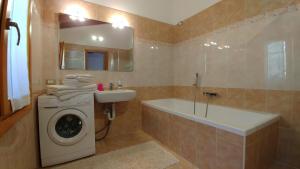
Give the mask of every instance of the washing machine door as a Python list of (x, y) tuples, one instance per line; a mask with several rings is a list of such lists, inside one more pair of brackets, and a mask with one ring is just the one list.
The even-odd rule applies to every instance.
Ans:
[(75, 109), (66, 109), (58, 112), (51, 118), (48, 124), (48, 134), (52, 141), (57, 144), (60, 145), (66, 146), (73, 145), (80, 141), (86, 136), (88, 132), (87, 122), (87, 117), (84, 113), (79, 110)]

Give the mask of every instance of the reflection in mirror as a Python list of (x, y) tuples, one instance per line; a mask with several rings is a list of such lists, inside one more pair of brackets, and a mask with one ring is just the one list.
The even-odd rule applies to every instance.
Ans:
[(60, 68), (66, 70), (82, 70), (105, 71), (129, 72), (133, 71), (133, 44), (134, 38), (133, 33), (133, 29), (129, 27), (124, 27), (123, 29), (117, 28), (113, 28), (112, 24), (100, 21), (84, 19), (84, 21), (72, 20), (70, 16), (65, 14), (59, 14), (59, 24), (60, 28), (59, 32), (60, 50)]

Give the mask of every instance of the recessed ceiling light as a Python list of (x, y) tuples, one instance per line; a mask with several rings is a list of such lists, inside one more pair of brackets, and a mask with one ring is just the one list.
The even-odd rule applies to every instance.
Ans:
[(104, 37), (100, 36), (99, 35), (98, 39), (100, 42), (104, 41)]
[(96, 41), (97, 40), (97, 36), (93, 35), (91, 36), (92, 40)]
[(205, 43), (204, 46), (207, 47), (212, 46), (208, 43)]
[(216, 46), (217, 44), (218, 43), (211, 41), (213, 42), (210, 42), (211, 45)]

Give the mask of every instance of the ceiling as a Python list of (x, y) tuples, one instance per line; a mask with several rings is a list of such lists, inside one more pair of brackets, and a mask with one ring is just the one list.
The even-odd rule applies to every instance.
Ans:
[(213, 5), (222, 0), (84, 0), (86, 1), (94, 3), (113, 8), (131, 13), (153, 19), (159, 21), (174, 25), (181, 21), (182, 21)]

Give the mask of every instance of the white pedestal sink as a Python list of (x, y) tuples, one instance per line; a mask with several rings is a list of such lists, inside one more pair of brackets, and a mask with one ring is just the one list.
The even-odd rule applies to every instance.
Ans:
[(117, 90), (101, 91), (97, 91), (96, 90), (95, 95), (97, 102), (102, 103), (113, 103), (127, 101), (134, 99), (136, 96), (136, 92), (135, 90), (119, 89)]

